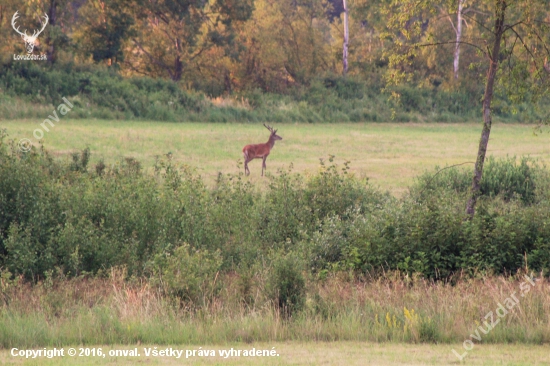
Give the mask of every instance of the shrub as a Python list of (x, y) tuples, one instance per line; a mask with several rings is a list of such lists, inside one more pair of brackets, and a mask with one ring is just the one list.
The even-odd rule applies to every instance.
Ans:
[(271, 267), (267, 281), (266, 290), (269, 298), (274, 302), (281, 313), (285, 317), (289, 317), (302, 310), (305, 303), (305, 279), (302, 273), (302, 263), (296, 253), (290, 252), (285, 254), (278, 252), (272, 254), (270, 259)]
[(193, 249), (187, 244), (183, 244), (174, 249), (172, 254), (168, 252), (157, 254), (153, 260), (153, 275), (157, 282), (168, 294), (177, 298), (187, 304), (205, 304), (219, 290), (218, 273), (222, 263), (221, 256), (219, 251), (211, 252), (207, 250)]
[[(484, 169), (481, 184), (481, 195), (489, 197), (496, 197), (498, 196), (507, 201), (517, 197), (526, 204), (533, 203), (535, 199), (537, 190), (537, 181), (538, 177), (544, 174), (542, 167), (537, 161), (527, 157), (521, 157), (519, 160), (514, 157), (510, 157), (503, 159), (495, 159), (492, 157), (488, 157), (484, 165)], [(418, 184), (413, 187), (414, 192), (430, 194), (435, 190), (442, 188), (452, 190), (459, 194), (468, 192), (471, 186), (473, 174), (472, 170), (458, 167), (440, 169), (436, 167), (436, 173), (426, 173), (420, 177)]]

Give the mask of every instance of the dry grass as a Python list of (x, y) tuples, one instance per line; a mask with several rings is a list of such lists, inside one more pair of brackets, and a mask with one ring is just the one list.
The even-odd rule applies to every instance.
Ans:
[[(278, 142), (267, 161), (268, 172), (275, 172), (278, 168), (287, 167), (292, 163), (296, 172), (315, 172), (318, 168), (320, 158), (326, 158), (330, 154), (336, 155), (338, 163), (350, 159), (352, 171), (362, 177), (368, 177), (372, 183), (397, 194), (403, 193), (417, 175), (434, 167), (474, 161), (481, 128), (480, 124), (403, 124), (387, 123), (381, 124), (282, 124), (276, 125), (283, 140)], [(92, 153), (92, 164), (102, 158), (107, 163), (115, 163), (125, 157), (135, 157), (145, 168), (153, 166), (156, 156), (171, 152), (174, 160), (197, 167), (207, 182), (213, 182), (218, 172), (226, 173), (242, 171), (242, 147), (247, 144), (267, 141), (268, 133), (260, 124), (217, 124), (87, 120), (67, 120), (60, 122), (44, 136), (45, 146), (61, 155), (90, 146)], [(495, 124), (489, 146), (489, 155), (500, 157), (508, 155), (529, 155), (550, 162), (549, 137), (547, 132), (534, 136), (532, 126), (523, 125)], [(0, 127), (7, 128), (10, 137), (17, 141), (24, 137), (33, 140), (32, 131), (39, 127), (40, 121), (31, 120), (1, 121)], [(261, 161), (253, 161), (250, 165), (251, 172), (250, 181), (261, 182)]]
[(240, 98), (240, 100), (235, 98), (218, 96), (220, 97), (218, 97), (209, 99), (211, 103), (217, 107), (229, 107), (242, 109), (251, 110), (251, 108), (248, 100), (243, 97)]
[(550, 342), (550, 282), (541, 278), (523, 298), (519, 296), (521, 279), (494, 277), (475, 279), (461, 279), (454, 285), (407, 278), (394, 274), (370, 281), (351, 281), (334, 277), (321, 282), (309, 282), (306, 309), (289, 322), (281, 319), (260, 290), (266, 285), (257, 277), (252, 291), (253, 299), (245, 302), (243, 296), (239, 291), (238, 276), (234, 273), (219, 278), (223, 286), (219, 294), (207, 300), (205, 307), (193, 310), (165, 296), (145, 280), (130, 282), (123, 280), (121, 273), (114, 270), (108, 279), (80, 279), (48, 281), (34, 285), (17, 282), (4, 287), (4, 303), (0, 320), (0, 345), (4, 347), (38, 347), (52, 345), (87, 344), (133, 344), (137, 343), (174, 344), (223, 344), (236, 342), (328, 341), (423, 342), (452, 343), (465, 341), (485, 319), (485, 315), (514, 293), (520, 298), (519, 304), (490, 332), (482, 337), (482, 343), (502, 343), (515, 342), (537, 344)]

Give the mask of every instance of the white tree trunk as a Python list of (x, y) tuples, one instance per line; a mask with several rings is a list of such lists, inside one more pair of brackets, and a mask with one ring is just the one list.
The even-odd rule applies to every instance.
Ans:
[(462, 15), (464, 0), (458, 0), (457, 24), (455, 29), (456, 33), (456, 40), (453, 65), (454, 67), (454, 77), (456, 81), (458, 79), (459, 71), (460, 44), (462, 33)]
[(348, 15), (348, 10), (346, 2), (346, 0), (343, 0), (344, 14), (344, 31), (343, 52), (343, 73), (344, 77), (347, 73), (348, 69), (348, 50), (349, 36)]

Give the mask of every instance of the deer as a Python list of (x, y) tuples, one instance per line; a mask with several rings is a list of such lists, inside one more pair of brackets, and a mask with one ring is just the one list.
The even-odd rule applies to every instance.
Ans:
[(264, 173), (264, 169), (266, 169), (266, 160), (269, 155), (272, 148), (274, 147), (275, 141), (283, 139), (276, 134), (278, 130), (273, 130), (273, 128), (265, 124), (264, 125), (270, 132), (270, 136), (268, 142), (261, 144), (256, 144), (246, 145), (243, 149), (244, 161), (245, 175), (250, 175), (250, 171), (248, 167), (248, 162), (256, 158), (263, 158), (262, 169), (262, 177)]
[(26, 49), (28, 54), (32, 53), (38, 37), (42, 32), (45, 28), (48, 23), (49, 19), (48, 15), (44, 13), (44, 21), (42, 24), (42, 28), (40, 31), (36, 30), (33, 32), (32, 36), (27, 35), (27, 30), (23, 33), (19, 31), (19, 27), (15, 24), (17, 19), (19, 18), (18, 11), (13, 15), (11, 24), (14, 30), (19, 34), (20, 34), (24, 41)]

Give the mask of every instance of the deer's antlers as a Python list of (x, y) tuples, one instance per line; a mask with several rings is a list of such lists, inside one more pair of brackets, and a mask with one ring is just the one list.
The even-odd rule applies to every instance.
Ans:
[(273, 128), (269, 126), (264, 123), (263, 125), (273, 134), (274, 134), (278, 131), (277, 130), (273, 130)]
[(23, 33), (19, 31), (19, 27), (17, 26), (16, 28), (16, 21), (19, 17), (18, 12), (17, 10), (16, 13), (13, 15), (11, 24), (14, 30), (22, 36), (26, 38), (35, 38), (40, 34), (42, 33), (48, 23), (49, 19), (49, 18), (46, 13), (43, 18), (44, 18), (44, 22), (41, 24), (43, 25), (41, 30), (37, 31), (35, 30), (32, 36), (29, 36), (26, 32), (27, 30)]

